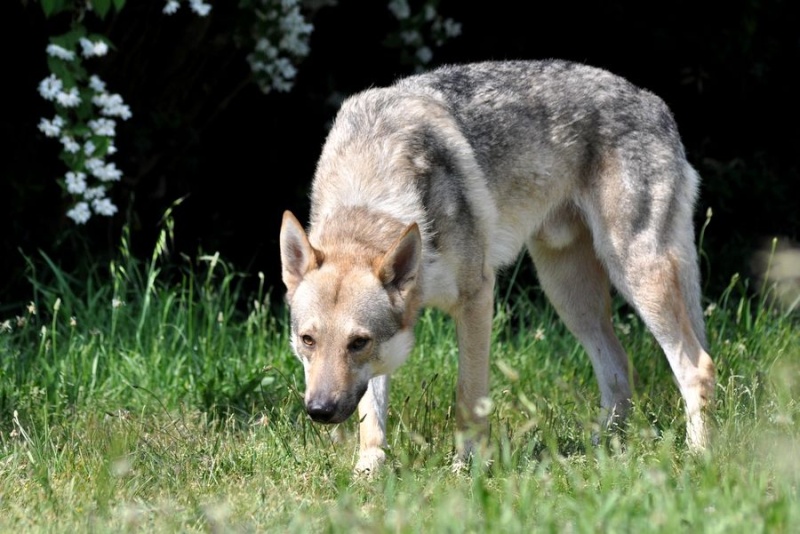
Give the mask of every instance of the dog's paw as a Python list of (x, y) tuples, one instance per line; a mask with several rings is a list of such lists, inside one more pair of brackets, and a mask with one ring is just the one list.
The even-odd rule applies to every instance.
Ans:
[(383, 449), (376, 447), (359, 452), (359, 458), (354, 469), (354, 473), (360, 477), (369, 478), (375, 476), (378, 471), (384, 463), (387, 455)]
[(702, 455), (708, 451), (711, 440), (710, 429), (703, 414), (699, 413), (690, 417), (687, 423), (687, 434), (686, 439), (689, 451), (693, 454)]
[(470, 472), (474, 466), (486, 471), (491, 470), (494, 461), (488, 455), (486, 449), (483, 449), (481, 454), (472, 450), (457, 452), (453, 455), (450, 465), (451, 472), (454, 474), (466, 474)]
[(469, 471), (472, 459), (471, 456), (457, 455), (453, 458), (450, 467), (452, 474), (464, 474)]

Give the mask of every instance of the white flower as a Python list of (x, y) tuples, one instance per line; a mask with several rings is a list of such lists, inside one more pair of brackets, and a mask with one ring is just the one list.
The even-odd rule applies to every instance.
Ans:
[(63, 82), (53, 74), (52, 74), (41, 81), (38, 89), (41, 96), (47, 100), (54, 100), (61, 91), (63, 87)]
[(95, 75), (90, 76), (89, 84), (90, 88), (96, 92), (101, 93), (105, 92), (106, 85), (104, 81)]
[(300, 36), (293, 34), (288, 34), (283, 36), (280, 42), (280, 47), (293, 55), (300, 57), (304, 57), (309, 54), (310, 48), (306, 40), (305, 40)]
[(66, 215), (72, 219), (78, 224), (84, 224), (88, 221), (91, 216), (91, 213), (89, 209), (89, 205), (85, 202), (78, 202), (74, 207), (67, 211)]
[(280, 25), (283, 33), (279, 43), (280, 48), (296, 56), (303, 57), (309, 54), (308, 37), (313, 29), (312, 25), (306, 23), (299, 11), (295, 10), (294, 16), (282, 19)]
[(108, 45), (102, 41), (92, 41), (86, 38), (81, 38), (79, 41), (82, 47), (82, 55), (87, 58), (95, 56), (103, 56), (107, 54), (108, 50)]
[(122, 174), (121, 170), (117, 169), (115, 163), (111, 162), (105, 166), (104, 171), (102, 176), (98, 176), (101, 180), (106, 181), (120, 181)]
[(190, 7), (192, 11), (201, 16), (206, 16), (210, 11), (212, 6), (210, 4), (206, 4), (203, 0), (189, 0)]
[(39, 130), (43, 132), (47, 137), (57, 137), (61, 133), (61, 129), (64, 123), (63, 119), (60, 116), (56, 116), (52, 121), (42, 118), (38, 126)]
[(71, 136), (63, 135), (60, 140), (63, 146), (64, 146), (64, 150), (70, 153), (77, 153), (80, 149), (80, 144), (75, 141)]
[(125, 105), (120, 94), (112, 94), (103, 92), (94, 96), (91, 101), (97, 106), (101, 108), (101, 114), (108, 116), (117, 116), (125, 120), (126, 120), (132, 116), (129, 106)]
[(413, 44), (422, 42), (422, 36), (418, 31), (414, 30), (408, 30), (400, 33), (401, 40), (406, 44)]
[(388, 5), (389, 10), (393, 13), (396, 18), (401, 20), (410, 17), (410, 8), (407, 0), (391, 0)]
[(288, 58), (279, 58), (275, 61), (275, 65), (280, 72), (281, 75), (288, 80), (292, 79), (296, 76), (297, 70)]
[(85, 173), (79, 172), (73, 172), (71, 171), (66, 173), (66, 184), (68, 192), (75, 195), (82, 194), (86, 191), (86, 177)]
[(279, 50), (271, 44), (269, 40), (265, 38), (261, 38), (256, 42), (255, 51), (262, 52), (267, 59), (273, 59), (278, 56)]
[(106, 151), (107, 155), (112, 155), (116, 153), (117, 151), (117, 149), (113, 143), (110, 143)]
[(96, 200), (104, 198), (106, 194), (106, 189), (102, 186), (95, 186), (97, 187), (88, 188), (84, 191), (83, 196), (85, 200)]
[(475, 405), (474, 410), (475, 415), (482, 418), (486, 417), (491, 414), (493, 409), (494, 405), (492, 401), (489, 397), (482, 397), (477, 400)]
[(433, 54), (430, 48), (426, 46), (422, 46), (417, 50), (416, 55), (418, 59), (419, 59), (421, 63), (425, 64), (431, 61)]
[(124, 103), (120, 94), (111, 94), (106, 92), (102, 92), (92, 98), (92, 101), (96, 106), (104, 108), (113, 108)]
[(543, 327), (538, 327), (535, 332), (534, 335), (534, 340), (539, 341), (544, 340), (545, 338), (545, 331)]
[(59, 45), (55, 44), (51, 44), (47, 46), (46, 51), (48, 55), (68, 61), (73, 61), (75, 58), (75, 53)]
[(66, 92), (63, 91), (58, 93), (56, 96), (56, 101), (61, 105), (68, 108), (73, 107), (77, 107), (81, 101), (79, 93), (77, 87), (72, 87)]
[(429, 22), (434, 20), (436, 17), (437, 13), (435, 7), (430, 4), (426, 4), (424, 8), (424, 16), (425, 20)]
[(90, 140), (84, 144), (83, 150), (85, 155), (87, 156), (91, 156), (94, 152), (96, 148), (95, 144)]
[(115, 129), (116, 123), (113, 119), (99, 118), (97, 119), (88, 121), (88, 125), (96, 135), (101, 135), (111, 137), (115, 136)]
[(250, 54), (247, 58), (248, 62), (250, 63), (251, 69), (253, 72), (265, 71), (267, 66), (264, 62), (255, 59), (255, 54)]
[(118, 211), (117, 207), (107, 198), (102, 198), (100, 199), (96, 199), (92, 202), (92, 206), (95, 212), (101, 215), (107, 216), (111, 216)]
[(275, 77), (272, 82), (272, 87), (280, 92), (289, 92), (292, 88), (293, 84), (289, 81), (279, 77)]
[(450, 38), (455, 37), (461, 34), (462, 29), (462, 25), (450, 18), (444, 19), (444, 27), (445, 35)]
[[(122, 179), (122, 170), (117, 169), (117, 165), (113, 161), (104, 165), (102, 164), (104, 163), (96, 158), (92, 158), (86, 162), (86, 168), (90, 170), (95, 177), (102, 182), (117, 182)], [(93, 161), (91, 167), (89, 165), (89, 161)], [(95, 160), (100, 163), (95, 163)]]
[(103, 166), (103, 161), (100, 159), (95, 157), (93, 158), (89, 158), (85, 163), (85, 167), (89, 170), (93, 172), (97, 169)]
[(279, 25), (283, 35), (279, 44), (280, 48), (301, 57), (307, 55), (309, 50), (307, 42), (307, 38), (313, 29), (313, 25), (307, 22), (300, 12), (298, 6), (294, 6), (286, 12), (280, 20)]
[(129, 106), (123, 104), (115, 108), (106, 112), (107, 115), (113, 116), (117, 116), (124, 120), (129, 119), (132, 115)]
[(164, 14), (169, 15), (176, 13), (180, 6), (179, 2), (176, 0), (168, 0), (165, 5), (162, 11)]
[(631, 331), (631, 327), (630, 323), (619, 323), (617, 326), (618, 330), (625, 336), (629, 335)]

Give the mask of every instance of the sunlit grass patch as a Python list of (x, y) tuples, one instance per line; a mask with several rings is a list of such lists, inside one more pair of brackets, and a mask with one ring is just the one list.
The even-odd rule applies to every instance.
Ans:
[(418, 322), (416, 349), (392, 380), (387, 467), (369, 481), (351, 474), (357, 455), (357, 426), (354, 419), (332, 428), (311, 424), (302, 409), (303, 371), (288, 347), (286, 309), (271, 305), (263, 283), (252, 295), (242, 293), (242, 275), (216, 255), (202, 255), (171, 271), (162, 263), (163, 246), (144, 264), (134, 260), (123, 247), (118, 261), (77, 280), (51, 263), (52, 277), (37, 272), (30, 306), (22, 315), (0, 319), (0, 531), (416, 532), (672, 532), (677, 531), (790, 532), (800, 519), (800, 335), (796, 316), (772, 309), (737, 281), (707, 311), (709, 338), (718, 369), (714, 445), (707, 455), (690, 455), (685, 448), (682, 401), (660, 350), (639, 320), (621, 303), (615, 310), (615, 326), (640, 377), (629, 425), (598, 447), (592, 444), (600, 398), (587, 356), (534, 289), (515, 288), (513, 299), (499, 294), (492, 345), (490, 443), (466, 474), (450, 471), (455, 429), (453, 408), (458, 352), (452, 322), (442, 312), (425, 311)]

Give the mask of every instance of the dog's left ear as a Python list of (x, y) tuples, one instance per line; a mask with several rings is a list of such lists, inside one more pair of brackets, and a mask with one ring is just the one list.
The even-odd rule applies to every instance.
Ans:
[(318, 267), (321, 260), (322, 254), (311, 246), (305, 231), (294, 215), (288, 209), (284, 214), (280, 234), (280, 249), (282, 265), (282, 278), (286, 286), (289, 300), (307, 272)]
[(403, 233), (386, 253), (381, 260), (377, 270), (377, 275), (385, 287), (396, 290), (402, 294), (412, 287), (418, 272), (422, 251), (422, 238), (417, 223), (413, 223), (407, 227)]

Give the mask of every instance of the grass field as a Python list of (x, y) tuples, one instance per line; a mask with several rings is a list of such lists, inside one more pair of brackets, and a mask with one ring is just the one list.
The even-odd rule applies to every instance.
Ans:
[(491, 381), (493, 406), (491, 448), (469, 473), (451, 473), (456, 346), (452, 323), (437, 311), (424, 312), (419, 322), (417, 348), (392, 381), (388, 466), (372, 481), (352, 477), (358, 442), (353, 421), (331, 428), (310, 424), (302, 410), (302, 369), (287, 347), (286, 310), (269, 306), (268, 287), (243, 296), (240, 275), (216, 255), (187, 261), (185, 269), (168, 269), (159, 262), (167, 239), (164, 234), (149, 263), (136, 262), (122, 249), (118, 260), (76, 280), (43, 257), (44, 269), (31, 270), (31, 306), (22, 316), (0, 317), (0, 531), (9, 532), (511, 532), (799, 532), (800, 517), (800, 321), (767, 307), (738, 280), (706, 310), (711, 348), (719, 370), (713, 451), (704, 456), (689, 456), (683, 443), (684, 423), (679, 394), (660, 350), (638, 320), (620, 305), (615, 316), (620, 337), (641, 377), (633, 416), (624, 436), (598, 448), (589, 444), (600, 396), (587, 357), (537, 293), (512, 285), (498, 297)]

